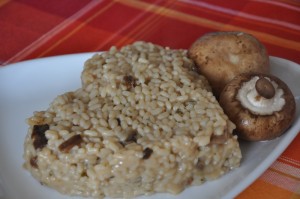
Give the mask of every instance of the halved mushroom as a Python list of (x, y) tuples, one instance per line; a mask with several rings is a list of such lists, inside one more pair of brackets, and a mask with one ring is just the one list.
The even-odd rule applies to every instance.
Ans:
[(235, 77), (234, 79), (227, 84), (221, 93), (219, 101), (220, 104), (231, 121), (236, 124), (237, 128), (235, 130), (239, 137), (245, 140), (254, 141), (269, 140), (277, 137), (284, 133), (291, 124), (295, 116), (296, 110), (296, 106), (294, 97), (288, 86), (280, 79), (270, 74), (254, 73), (245, 73)]

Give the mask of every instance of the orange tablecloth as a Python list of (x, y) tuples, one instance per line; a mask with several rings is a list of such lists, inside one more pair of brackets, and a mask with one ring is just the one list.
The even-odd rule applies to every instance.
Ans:
[[(48, 56), (84, 52), (103, 51), (113, 45), (122, 46), (137, 40), (143, 40), (174, 48), (188, 48), (198, 37), (207, 32), (236, 30), (250, 33), (257, 37), (266, 47), (270, 55), (285, 58), (300, 63), (300, 2), (295, 0), (256, 0), (250, 1), (208, 0), (201, 1), (191, 0), (146, 0), (142, 1), (124, 0), (54, 0), (50, 1), (44, 0), (0, 0), (0, 65), (4, 66), (11, 63)], [(249, 187), (239, 195), (237, 199), (258, 198), (300, 198), (300, 133), (279, 158)]]

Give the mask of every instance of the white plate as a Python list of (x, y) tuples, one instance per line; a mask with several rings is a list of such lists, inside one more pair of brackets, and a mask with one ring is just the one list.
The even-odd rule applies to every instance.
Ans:
[[(80, 74), (85, 60), (92, 56), (91, 52), (83, 54), (78, 54), (46, 58), (22, 62), (0, 68), (0, 199), (35, 199), (39, 198), (50, 199), (70, 199), (71, 197), (65, 196), (60, 194), (54, 190), (40, 185), (26, 170), (22, 169), (23, 159), (23, 144), (24, 138), (27, 132), (26, 118), (32, 115), (33, 111), (46, 109), (51, 101), (58, 95), (68, 91), (77, 89), (81, 85)], [(241, 147), (243, 156), (241, 167), (231, 172), (220, 179), (206, 183), (202, 186), (192, 187), (187, 189), (179, 195), (175, 196), (167, 194), (156, 194), (147, 197), (145, 196), (139, 198), (149, 199), (160, 198), (206, 198), (232, 198), (246, 188), (268, 168), (284, 150), (290, 143), (297, 134), (300, 128), (300, 112), (299, 108), (300, 102), (300, 65), (287, 60), (271, 57), (271, 63), (272, 73), (278, 76), (288, 84), (297, 100), (297, 118), (286, 134), (274, 140), (265, 142), (242, 142)]]

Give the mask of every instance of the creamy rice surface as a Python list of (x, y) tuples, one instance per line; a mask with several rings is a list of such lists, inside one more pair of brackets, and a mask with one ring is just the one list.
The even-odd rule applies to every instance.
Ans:
[(27, 120), (29, 128), (24, 147), (24, 167), (42, 184), (53, 188), (64, 194), (101, 198), (105, 196), (114, 197), (132, 197), (143, 194), (152, 194), (158, 192), (179, 193), (189, 186), (202, 184), (206, 181), (218, 178), (232, 169), (239, 167), (241, 159), (241, 153), (237, 139), (232, 133), (235, 126), (227, 117), (212, 94), (207, 80), (196, 72), (193, 61), (187, 58), (187, 50), (175, 50), (144, 42), (137, 42), (131, 45), (125, 46), (118, 50), (113, 46), (109, 51), (97, 54), (85, 62), (84, 69), (81, 76), (82, 87), (75, 91), (66, 93), (57, 97), (46, 111), (39, 111)]

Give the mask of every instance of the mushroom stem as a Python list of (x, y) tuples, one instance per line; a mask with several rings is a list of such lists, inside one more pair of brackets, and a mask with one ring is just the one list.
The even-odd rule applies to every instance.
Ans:
[(255, 85), (256, 90), (259, 95), (267, 99), (270, 99), (274, 97), (275, 93), (275, 89), (271, 82), (267, 79), (263, 77), (260, 77), (257, 81)]

